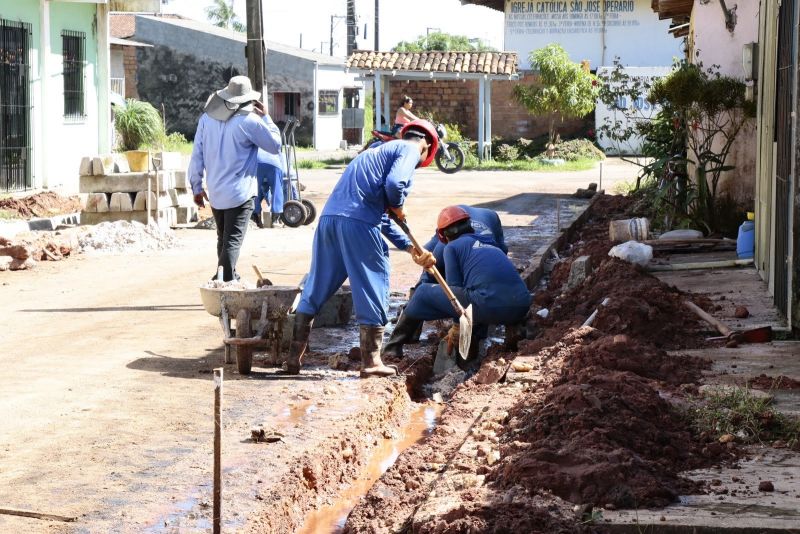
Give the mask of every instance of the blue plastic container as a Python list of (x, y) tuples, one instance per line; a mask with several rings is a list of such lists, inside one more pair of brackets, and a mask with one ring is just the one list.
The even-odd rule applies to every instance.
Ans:
[(737, 254), (738, 258), (743, 259), (753, 258), (754, 254), (754, 244), (755, 226), (754, 221), (745, 221), (740, 225), (737, 240)]

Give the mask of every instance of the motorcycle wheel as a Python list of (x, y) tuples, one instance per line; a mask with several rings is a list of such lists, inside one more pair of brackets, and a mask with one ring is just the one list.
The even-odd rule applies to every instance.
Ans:
[(443, 173), (452, 174), (463, 168), (465, 157), (463, 150), (458, 143), (451, 142), (446, 144), (451, 155), (449, 159), (445, 156), (442, 150), (437, 151), (435, 158), (436, 165)]
[(311, 223), (315, 220), (317, 214), (316, 209), (313, 203), (308, 200), (304, 199), (300, 201), (305, 208), (307, 212), (307, 216), (303, 222), (303, 225), (307, 225)]
[(292, 200), (284, 202), (284, 210), (281, 215), (281, 219), (285, 225), (293, 228), (302, 225), (308, 216), (306, 208), (300, 201)]

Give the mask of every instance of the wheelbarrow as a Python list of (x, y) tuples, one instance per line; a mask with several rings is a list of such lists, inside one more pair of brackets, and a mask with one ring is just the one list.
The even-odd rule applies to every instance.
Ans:
[[(251, 372), (254, 349), (272, 349), (275, 360), (279, 359), (284, 337), (283, 329), (291, 306), (301, 289), (296, 286), (266, 286), (255, 289), (211, 288), (200, 286), (201, 302), (208, 313), (219, 318), (224, 338), (224, 364), (234, 363), (234, 354), (239, 374), (247, 375)], [(235, 318), (235, 329), (232, 323)]]

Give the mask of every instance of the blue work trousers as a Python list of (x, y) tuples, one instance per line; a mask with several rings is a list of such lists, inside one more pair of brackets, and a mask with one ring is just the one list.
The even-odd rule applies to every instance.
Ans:
[(270, 212), (277, 214), (283, 212), (284, 198), (284, 189), (283, 174), (282, 170), (270, 164), (259, 163), (257, 169), (258, 191), (258, 196), (255, 203), (254, 214), (259, 215), (262, 210), (262, 200), (266, 200), (270, 205)]
[(305, 314), (316, 315), (328, 299), (341, 287), (345, 280), (349, 278), (357, 322), (361, 325), (384, 326), (387, 322), (389, 275), (388, 247), (382, 237), (379, 226), (343, 216), (321, 216), (314, 237), (311, 267), (297, 311)]
[[(473, 322), (477, 324), (513, 324), (521, 322), (525, 317), (528, 311), (529, 303), (508, 304), (487, 299), (481, 294), (481, 290), (466, 290), (462, 287), (451, 286), (451, 289), (463, 307), (473, 304)], [(415, 290), (404, 311), (411, 318), (427, 321), (448, 318), (458, 320), (459, 316), (444, 291), (438, 284), (422, 283)]]

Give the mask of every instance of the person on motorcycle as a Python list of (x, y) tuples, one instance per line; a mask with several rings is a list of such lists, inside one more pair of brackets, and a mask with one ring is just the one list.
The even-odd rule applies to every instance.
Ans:
[(403, 126), (420, 119), (410, 111), (413, 105), (413, 101), (411, 97), (404, 95), (401, 104), (396, 113), (394, 124), (390, 132), (397, 137), (401, 137), (399, 134)]
[(289, 374), (299, 374), (314, 317), (345, 280), (349, 278), (357, 321), (360, 326), (361, 378), (391, 376), (397, 371), (383, 364), (380, 355), (387, 316), (389, 285), (388, 247), (381, 237), (382, 234), (400, 249), (411, 253), (416, 263), (423, 267), (434, 265), (433, 255), (427, 251), (417, 254), (410, 241), (395, 224), (390, 222), (386, 212), (390, 210), (400, 219), (404, 219), (403, 206), (412, 184), (415, 168), (428, 166), (433, 160), (438, 146), (438, 137), (434, 128), (428, 121), (418, 120), (405, 125), (401, 132), (402, 140), (387, 143), (362, 153), (350, 162), (332, 191), (323, 209), (315, 232), (310, 270), (297, 307), (292, 341), (286, 365)]

